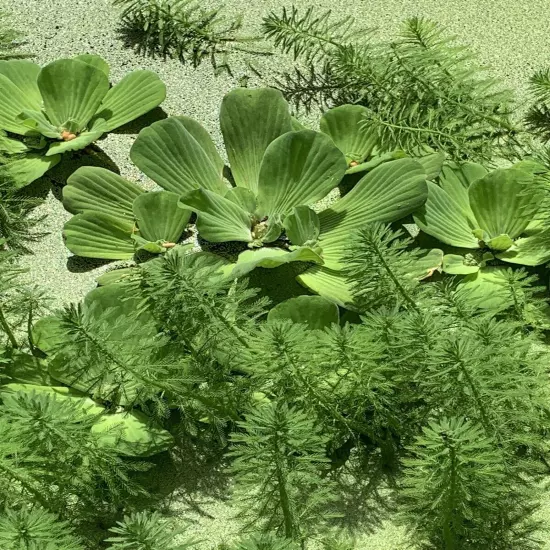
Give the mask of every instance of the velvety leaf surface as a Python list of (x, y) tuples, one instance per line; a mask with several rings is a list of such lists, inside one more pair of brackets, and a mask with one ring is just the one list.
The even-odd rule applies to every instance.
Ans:
[(191, 210), (186, 210), (178, 206), (179, 195), (168, 191), (144, 193), (135, 199), (133, 205), (133, 212), (136, 219), (140, 235), (150, 241), (164, 241), (172, 243), (176, 243), (180, 238), (183, 233), (191, 215)]
[(304, 272), (296, 277), (297, 281), (304, 286), (313, 292), (322, 296), (327, 299), (332, 301), (343, 307), (354, 310), (354, 299), (351, 286), (346, 276), (340, 271), (331, 269), (324, 266), (313, 266)]
[(414, 214), (414, 221), (421, 230), (448, 245), (471, 249), (479, 247), (479, 243), (472, 233), (473, 227), (468, 223), (468, 219), (464, 212), (461, 204), (435, 183), (428, 182), (428, 197), (425, 204)]
[(135, 223), (103, 213), (93, 212), (76, 215), (65, 224), (63, 232), (67, 248), (73, 253), (79, 256), (103, 259), (131, 259), (134, 255), (134, 245), (131, 236), (135, 228)]
[(187, 117), (171, 117), (154, 123), (140, 132), (130, 151), (130, 157), (137, 167), (164, 189), (182, 194), (198, 188), (203, 188), (223, 195), (228, 191), (222, 176), (224, 164), (209, 135), (199, 123)]
[(288, 105), (280, 91), (270, 88), (251, 89), (247, 88), (236, 88), (227, 94), (223, 99), (220, 112), (220, 125), (233, 177), (237, 186), (247, 188), (256, 193), (258, 189), (260, 167), (266, 150), (270, 143), (283, 134), (292, 130), (291, 118)]
[(322, 199), (340, 182), (347, 168), (345, 157), (326, 135), (309, 130), (289, 132), (273, 141), (265, 152), (259, 175), (258, 192), (258, 209), (262, 214), (269, 215), (290, 213), (294, 206), (307, 205)]
[(119, 127), (145, 114), (162, 103), (166, 96), (166, 86), (155, 73), (145, 70), (138, 70), (128, 74), (107, 92), (94, 118), (99, 124), (97, 128), (107, 132)]
[(49, 64), (42, 68), (38, 76), (38, 84), (43, 100), (45, 110), (51, 122), (62, 129), (70, 122), (75, 123), (78, 131), (83, 130), (94, 115), (109, 89), (109, 80), (103, 71), (85, 62), (74, 59), (60, 59)]
[(211, 191), (203, 189), (197, 189), (181, 197), (180, 205), (196, 212), (198, 216), (196, 224), (199, 234), (203, 238), (211, 242), (224, 242), (233, 241), (252, 242), (251, 223), (250, 214), (244, 210), (237, 204)]
[(497, 258), (509, 263), (531, 266), (538, 266), (550, 262), (550, 228), (529, 237), (519, 239), (514, 242), (514, 246), (503, 252), (496, 254)]
[(323, 257), (326, 266), (332, 269), (341, 269), (341, 259), (348, 249), (348, 242), (350, 235), (368, 223), (378, 221), (386, 223), (398, 220), (417, 209), (426, 200), (427, 192), (424, 170), (419, 163), (411, 159), (401, 159), (382, 164), (362, 178), (349, 193), (335, 203), (328, 209), (319, 214), (321, 225), (319, 244), (323, 250)]
[(529, 224), (539, 207), (541, 198), (540, 193), (534, 192), (529, 192), (528, 185), (533, 183), (533, 175), (523, 170), (517, 169), (497, 169), (472, 183), (469, 188), (470, 205), (477, 221), (479, 227), (488, 233), (490, 237), (496, 237), (504, 234), (514, 239), (520, 236)]
[(377, 143), (378, 139), (376, 131), (370, 131), (359, 123), (363, 121), (364, 115), (369, 111), (366, 107), (358, 105), (341, 105), (325, 112), (321, 118), (320, 123), (320, 131), (328, 135), (344, 155), (348, 164), (353, 161), (361, 164), (372, 152)]
[(101, 167), (81, 167), (68, 178), (67, 184), (63, 189), (63, 205), (71, 213), (81, 213), (87, 211), (103, 213), (129, 221), (133, 221), (133, 201), (145, 192), (140, 187), (133, 183), (128, 181), (117, 174)]
[(57, 155), (48, 157), (39, 154), (31, 153), (26, 156), (10, 162), (0, 167), (0, 173), (4, 173), (13, 180), (16, 188), (21, 188), (29, 184), (43, 176), (46, 172), (59, 163), (61, 157)]
[(60, 141), (51, 144), (46, 155), (47, 156), (64, 153), (70, 151), (79, 150), (94, 142), (103, 135), (103, 131), (92, 131), (88, 132), (83, 132), (74, 139), (69, 141)]
[(320, 230), (320, 222), (318, 214), (306, 206), (298, 206), (293, 209), (292, 213), (285, 217), (284, 222), (285, 233), (293, 245), (302, 245), (309, 241), (316, 242), (319, 236)]
[(38, 75), (40, 72), (40, 66), (28, 60), (9, 60), (7, 61), (0, 61), (0, 74), (6, 77), (20, 90), (20, 94), (24, 97), (27, 105), (29, 109), (40, 110), (42, 103), (42, 98), (37, 83)]

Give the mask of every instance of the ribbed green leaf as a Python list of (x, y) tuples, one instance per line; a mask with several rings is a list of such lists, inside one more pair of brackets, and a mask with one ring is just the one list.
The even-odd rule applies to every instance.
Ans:
[[(111, 88), (105, 96), (94, 118), (98, 123), (97, 128), (107, 132), (119, 127), (145, 114), (162, 103), (166, 96), (166, 88), (164, 84), (155, 73), (145, 70), (139, 70), (127, 74), (121, 81)], [(91, 125), (95, 129), (96, 125)]]
[(61, 128), (66, 128), (69, 123), (74, 123), (75, 127), (72, 132), (75, 128), (79, 132), (85, 129), (89, 121), (91, 120), (109, 89), (109, 79), (102, 70), (82, 61), (74, 59), (62, 59), (53, 62), (43, 67), (38, 76), (38, 84), (44, 103), (44, 107), (50, 121), (55, 125)]
[(14, 184), (15, 188), (21, 188), (27, 185), (41, 177), (49, 170), (55, 166), (60, 160), (61, 156), (54, 156), (46, 157), (43, 155), (30, 153), (19, 159), (11, 161), (4, 165), (0, 166), (0, 173), (4, 173), (11, 179)]
[(311, 130), (305, 130), (296, 132), (289, 132), (276, 139), (267, 148), (260, 168), (258, 188), (258, 209), (262, 214), (269, 215), (290, 213), (295, 206), (310, 204), (323, 198), (340, 182), (347, 168), (345, 157), (328, 136)]
[(469, 225), (468, 220), (459, 204), (452, 199), (444, 190), (432, 182), (428, 182), (428, 197), (425, 204), (415, 213), (414, 218), (415, 222), (421, 230), (442, 242), (453, 246), (472, 249), (479, 248), (479, 243), (472, 233), (473, 226)]
[(77, 256), (105, 259), (131, 259), (134, 255), (134, 245), (131, 236), (135, 230), (134, 223), (106, 214), (94, 212), (79, 214), (75, 216), (65, 224), (63, 232), (67, 248)]
[(209, 135), (199, 123), (187, 117), (171, 117), (154, 123), (140, 132), (130, 151), (130, 157), (137, 167), (158, 184), (167, 190), (182, 194), (198, 188), (203, 188), (223, 195), (228, 191), (222, 176), (224, 164)]
[(140, 187), (126, 180), (117, 174), (100, 167), (81, 167), (68, 178), (67, 183), (63, 190), (63, 205), (69, 212), (77, 214), (85, 211), (104, 213), (132, 223), (134, 218), (133, 209), (133, 201), (144, 192)]
[(348, 166), (350, 162), (362, 163), (371, 154), (377, 143), (378, 139), (377, 132), (358, 124), (363, 121), (364, 115), (369, 111), (366, 107), (358, 105), (343, 105), (331, 109), (324, 113), (320, 121), (320, 131), (331, 137), (335, 144), (345, 156)]
[[(36, 133), (36, 131), (24, 124), (22, 119), (18, 118), (25, 110), (40, 110), (40, 101), (37, 105), (35, 94), (32, 90), (26, 92), (22, 90), (7, 76), (0, 73), (0, 128), (19, 135), (31, 135)], [(28, 73), (35, 71), (35, 68), (30, 68), (27, 61), (25, 64), (16, 66), (22, 73), (20, 80), (24, 81)], [(10, 69), (10, 76), (13, 77), (13, 70)], [(18, 61), (9, 61), (8, 63), (18, 63)]]
[(535, 266), (544, 264), (550, 262), (550, 228), (542, 232), (529, 237), (519, 239), (514, 242), (514, 246), (503, 252), (495, 255), (497, 258), (509, 263), (518, 264), (529, 266)]
[(232, 174), (237, 186), (247, 188), (257, 194), (261, 162), (265, 152), (270, 143), (283, 134), (292, 130), (291, 118), (288, 105), (279, 91), (269, 88), (254, 89), (244, 88), (237, 88), (228, 93), (223, 100), (220, 113), (220, 123), (225, 145), (231, 168)]
[(495, 237), (505, 234), (514, 239), (520, 236), (527, 227), (540, 207), (541, 196), (534, 189), (531, 193), (527, 186), (533, 183), (533, 175), (523, 170), (517, 169), (499, 169), (493, 171), (470, 185), (469, 190), (470, 205), (477, 221), (479, 227), (488, 233), (490, 237)]
[(291, 252), (282, 249), (265, 247), (257, 249), (244, 251), (240, 254), (234, 268), (231, 273), (231, 277), (236, 278), (242, 277), (257, 267), (268, 268), (275, 268), (287, 263), (298, 261), (322, 264), (323, 260), (314, 250), (308, 247), (301, 247)]
[(138, 411), (124, 412), (103, 415), (92, 428), (92, 432), (100, 436), (98, 441), (99, 445), (116, 449), (121, 455), (147, 457), (170, 449), (174, 444), (174, 438), (170, 433), (152, 422), (149, 417)]
[(51, 144), (46, 155), (47, 156), (64, 153), (68, 151), (80, 150), (85, 148), (88, 145), (94, 142), (102, 136), (103, 132), (101, 131), (91, 131), (89, 132), (83, 132), (74, 139), (69, 141), (61, 141)]
[(256, 198), (254, 194), (249, 190), (245, 188), (239, 187), (235, 187), (228, 190), (224, 197), (239, 206), (244, 210), (252, 215), (256, 212), (257, 207)]
[(0, 61), (0, 74), (6, 77), (20, 90), (20, 94), (24, 97), (28, 109), (37, 110), (41, 110), (42, 99), (37, 82), (38, 75), (40, 72), (40, 65), (27, 60), (10, 60), (8, 61)]
[(251, 226), (252, 222), (250, 215), (237, 204), (211, 191), (203, 189), (198, 189), (185, 194), (180, 200), (180, 205), (196, 212), (198, 217), (196, 224), (199, 234), (203, 238), (211, 242), (224, 242), (233, 241), (252, 242)]
[(321, 330), (339, 322), (339, 310), (336, 304), (320, 296), (309, 296), (305, 295), (292, 298), (284, 301), (278, 304), (268, 312), (267, 321), (289, 320), (295, 323), (306, 323), (308, 328), (312, 330), (316, 329)]
[(136, 198), (133, 204), (133, 210), (138, 226), (140, 235), (144, 238), (150, 241), (165, 241), (171, 243), (177, 243), (185, 229), (191, 215), (191, 210), (186, 210), (178, 206), (179, 195), (168, 191), (160, 191), (143, 194)]
[(368, 223), (378, 221), (386, 223), (400, 219), (417, 209), (426, 200), (427, 192), (424, 170), (419, 163), (411, 159), (401, 159), (382, 164), (362, 178), (349, 193), (335, 203), (328, 209), (320, 213), (321, 230), (319, 244), (323, 250), (323, 258), (327, 267), (340, 270), (342, 257), (348, 251), (350, 235)]
[(432, 154), (416, 157), (415, 156), (415, 160), (420, 163), (423, 167), (426, 174), (426, 180), (429, 181), (435, 180), (440, 174), (445, 160), (445, 153), (432, 153)]
[(72, 58), (77, 60), (82, 61), (99, 69), (103, 71), (108, 78), (110, 73), (110, 68), (108, 63), (104, 59), (97, 55), (93, 54), (81, 54)]
[(60, 139), (60, 132), (58, 128), (50, 123), (43, 111), (25, 110), (18, 117), (24, 125), (32, 129), (46, 137), (57, 139)]
[(283, 225), (287, 236), (293, 245), (302, 245), (309, 241), (310, 243), (318, 240), (320, 229), (320, 222), (318, 214), (308, 207), (303, 205), (294, 208), (291, 214), (285, 217)]
[(470, 206), (468, 190), (471, 183), (480, 177), (474, 177), (473, 181), (469, 178), (472, 174), (476, 174), (477, 167), (482, 170), (481, 177), (486, 174), (486, 170), (482, 166), (471, 163), (467, 163), (460, 166), (456, 166), (445, 165), (442, 170), (439, 180), (439, 184), (441, 188), (460, 209), (464, 217), (470, 222), (468, 227), (473, 227), (478, 226)]
[(341, 271), (330, 269), (324, 266), (314, 266), (296, 277), (298, 282), (313, 292), (346, 308), (354, 310), (354, 298), (349, 280)]

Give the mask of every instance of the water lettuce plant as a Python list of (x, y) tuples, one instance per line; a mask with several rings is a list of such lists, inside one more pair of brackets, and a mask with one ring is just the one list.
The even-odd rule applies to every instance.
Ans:
[[(224, 163), (207, 132), (195, 121), (187, 117), (171, 117), (142, 130), (131, 150), (131, 159), (143, 172), (163, 188), (181, 195), (180, 204), (184, 209), (191, 209), (198, 215), (196, 224), (200, 237), (214, 243), (237, 241), (246, 243), (250, 249), (241, 253), (231, 275), (238, 277), (257, 267), (274, 267), (293, 261), (311, 262), (338, 272), (348, 235), (368, 221), (391, 222), (410, 214), (423, 203), (427, 195), (426, 172), (422, 164), (408, 157), (380, 164), (360, 180), (350, 193), (319, 214), (311, 206), (325, 197), (339, 184), (352, 163), (359, 163), (372, 152), (374, 145), (372, 136), (365, 137), (358, 132), (357, 124), (350, 126), (350, 139), (343, 130), (352, 118), (357, 119), (355, 108), (348, 106), (330, 111), (323, 116), (320, 132), (301, 128), (290, 115), (289, 106), (278, 91), (271, 89), (234, 89), (224, 97), (220, 114), (220, 123), (231, 172), (231, 188), (224, 180)], [(316, 271), (299, 278), (304, 283), (318, 293), (328, 292), (337, 301), (345, 303), (340, 281), (334, 284), (320, 281)]]
[(139, 186), (106, 169), (97, 167), (81, 167), (70, 176), (63, 190), (63, 203), (66, 209), (76, 215), (65, 224), (63, 233), (66, 245), (71, 252), (80, 256), (107, 259), (131, 259), (135, 252), (142, 249), (152, 253), (161, 253), (172, 247), (181, 238), (192, 212), (178, 207), (179, 194), (169, 191), (146, 192)]
[(533, 161), (524, 161), (509, 168), (502, 168), (488, 172), (483, 166), (473, 163), (447, 165), (443, 169), (437, 183), (428, 182), (428, 199), (413, 218), (421, 230), (449, 246), (457, 248), (463, 255), (454, 253), (448, 254), (443, 258), (443, 271), (457, 275), (465, 275), (474, 273), (491, 261), (497, 259), (507, 263), (529, 266), (542, 265), (550, 260), (550, 229), (546, 228), (540, 217), (545, 195), (543, 189), (537, 181), (537, 173), (546, 169)]
[[(133, 71), (111, 88), (109, 78), (109, 64), (98, 55), (84, 54), (68, 59), (59, 59), (43, 67), (28, 60), (0, 61), (0, 129), (21, 138), (25, 147), (35, 150), (39, 153), (27, 158), (28, 183), (43, 173), (59, 160), (59, 154), (84, 148), (105, 134), (137, 118), (160, 104), (165, 98), (165, 86), (154, 73), (144, 70)], [(0, 148), (7, 141), (4, 136)], [(7, 145), (15, 147), (11, 139)], [(24, 152), (21, 145), (18, 153)]]

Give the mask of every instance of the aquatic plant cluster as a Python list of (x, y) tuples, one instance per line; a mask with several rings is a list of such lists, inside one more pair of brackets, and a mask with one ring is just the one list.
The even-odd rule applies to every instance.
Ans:
[[(141, 129), (128, 154), (136, 167), (162, 190), (149, 191), (103, 166), (82, 166), (72, 173), (61, 191), (64, 208), (72, 215), (62, 230), (67, 249), (76, 256), (116, 262), (81, 302), (52, 310), (46, 292), (30, 285), (18, 260), (40, 236), (40, 219), (32, 216), (36, 201), (23, 192), (69, 157), (93, 155), (98, 138), (156, 109), (167, 95), (163, 82), (151, 71), (133, 71), (112, 86), (108, 64), (98, 55), (85, 54), (40, 66), (12, 52), (13, 33), (4, 32), (6, 57), (0, 61), (0, 547), (12, 550), (171, 550), (206, 547), (159, 513), (163, 496), (155, 480), (160, 470), (176, 478), (191, 466), (218, 474), (220, 486), (233, 481), (231, 495), (243, 527), (242, 538), (219, 545), (218, 550), (355, 549), (358, 534), (373, 530), (388, 518), (406, 527), (410, 545), (421, 550), (542, 549), (545, 528), (536, 517), (549, 473), (550, 419), (547, 332), (550, 328), (547, 281), (550, 258), (550, 155), (547, 151), (550, 79), (543, 71), (533, 77), (533, 104), (524, 121), (515, 115), (512, 95), (481, 75), (471, 56), (428, 20), (407, 20), (395, 42), (375, 43), (345, 21), (292, 8), (264, 19), (265, 36), (303, 65), (258, 88), (239, 87), (226, 94), (220, 106), (219, 122), (225, 150), (219, 151), (202, 123), (184, 114), (160, 119)], [(125, 26), (147, 34), (145, 51), (199, 63), (204, 56), (217, 54), (239, 25), (217, 32), (218, 12), (202, 12), (194, 2), (120, 1)], [(315, 101), (321, 106), (318, 129), (306, 128), (290, 104), (311, 109)], [(289, 289), (285, 297), (271, 292), (274, 282)]]

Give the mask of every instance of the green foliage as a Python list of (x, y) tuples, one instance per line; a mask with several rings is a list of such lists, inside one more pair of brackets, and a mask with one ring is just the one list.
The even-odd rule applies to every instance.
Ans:
[(22, 507), (18, 509), (7, 508), (0, 516), (0, 542), (5, 550), (83, 550), (84, 547), (79, 539), (74, 535), (74, 531), (68, 522), (59, 520), (56, 516), (39, 507), (32, 508)]
[(117, 522), (117, 526), (111, 528), (110, 530), (115, 536), (106, 539), (106, 542), (113, 543), (107, 548), (110, 550), (183, 550), (192, 548), (196, 548), (196, 543), (189, 539), (187, 542), (176, 542), (184, 529), (175, 530), (170, 527), (170, 525), (161, 521), (161, 515), (157, 512), (150, 513), (142, 512), (137, 512), (124, 517), (122, 521)]
[(241, 18), (230, 19), (223, 17), (221, 8), (206, 9), (194, 0), (115, 0), (113, 5), (122, 6), (120, 32), (127, 45), (135, 47), (138, 53), (165, 57), (176, 58), (183, 63), (190, 61), (195, 68), (206, 58), (210, 59), (215, 70), (230, 70), (227, 57), (232, 51), (248, 51), (246, 44), (259, 39), (238, 34), (242, 26)]
[(231, 547), (234, 550), (294, 550), (298, 548), (292, 540), (285, 539), (281, 539), (272, 535), (256, 535), (258, 536), (253, 536), (242, 541)]
[(0, 100), (0, 129), (20, 137), (20, 143), (8, 137), (2, 140), (2, 149), (12, 155), (34, 152), (8, 168), (16, 174), (20, 187), (41, 176), (60, 159), (60, 154), (85, 148), (104, 134), (137, 118), (160, 104), (165, 99), (165, 87), (155, 74), (148, 71), (135, 71), (127, 75), (114, 86), (110, 86), (108, 64), (97, 55), (83, 54), (70, 59), (60, 59), (42, 67), (27, 60), (9, 60), (0, 66), (0, 82), (4, 100)]
[(360, 104), (367, 108), (364, 121), (365, 128), (378, 134), (380, 149), (385, 150), (400, 148), (410, 152), (427, 146), (445, 152), (453, 159), (492, 160), (494, 156), (516, 157), (521, 147), (518, 138), (520, 131), (511, 120), (514, 106), (512, 92), (503, 89), (495, 79), (485, 76), (474, 55), (446, 34), (433, 22), (417, 17), (406, 20), (397, 39), (389, 42), (378, 42), (370, 38), (371, 33), (354, 27), (349, 17), (338, 21), (328, 12), (320, 15), (311, 8), (302, 13), (294, 7), (280, 14), (272, 13), (264, 19), (263, 31), (282, 51), (292, 53), (301, 64), (292, 72), (284, 73), (277, 83), (289, 100), (308, 109), (315, 103), (325, 106)]
[(243, 514), (251, 524), (259, 524), (267, 531), (277, 531), (289, 539), (301, 541), (307, 538), (312, 527), (318, 529), (327, 515), (325, 508), (334, 499), (331, 484), (320, 476), (323, 463), (327, 462), (324, 451), (326, 440), (313, 420), (303, 412), (289, 407), (284, 403), (273, 402), (259, 406), (245, 416), (245, 420), (238, 423), (241, 430), (232, 434), (233, 449), (229, 454), (235, 459), (232, 468), (236, 476), (237, 487), (243, 491), (241, 502)]
[(410, 449), (411, 457), (404, 460), (405, 472), (401, 497), (404, 504), (403, 510), (404, 516), (413, 530), (413, 536), (418, 547), (429, 549), (469, 549), (540, 548), (541, 541), (534, 535), (537, 525), (533, 523), (522, 523), (525, 519), (518, 511), (523, 503), (524, 495), (514, 494), (514, 512), (505, 503), (511, 498), (502, 457), (494, 441), (489, 438), (482, 427), (462, 418), (452, 417), (429, 422)]
[(33, 213), (34, 209), (42, 203), (42, 200), (26, 196), (17, 190), (13, 184), (8, 180), (0, 179), (0, 239), (5, 239), (5, 245), (10, 249), (18, 252), (29, 253), (29, 243), (38, 241), (45, 234), (34, 230), (44, 220), (44, 216), (40, 216)]
[(546, 143), (550, 140), (550, 69), (543, 69), (536, 72), (530, 79), (530, 88), (532, 104), (526, 116), (526, 121), (528, 128)]

